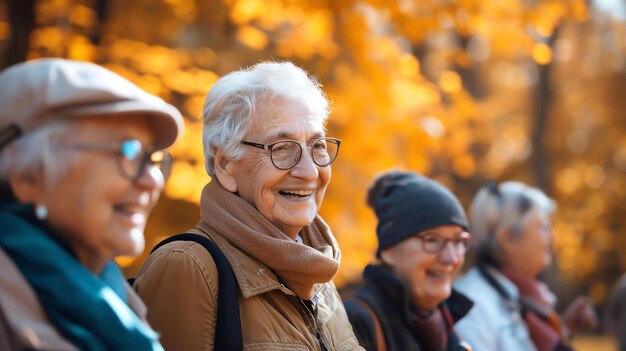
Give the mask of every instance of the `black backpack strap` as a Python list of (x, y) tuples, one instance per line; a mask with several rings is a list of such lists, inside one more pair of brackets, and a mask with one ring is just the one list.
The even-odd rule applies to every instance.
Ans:
[(166, 244), (175, 241), (193, 241), (203, 246), (212, 256), (217, 268), (218, 274), (218, 301), (216, 323), (214, 342), (214, 349), (219, 350), (234, 351), (243, 350), (243, 346), (239, 304), (239, 291), (236, 282), (235, 276), (231, 266), (227, 259), (218, 246), (211, 240), (201, 235), (190, 233), (185, 233), (172, 236), (162, 241), (154, 247), (151, 253)]
[(519, 300), (515, 300), (506, 290), (502, 285), (487, 269), (487, 267), (481, 264), (477, 266), (479, 272), (488, 283), (489, 285), (493, 287), (504, 300), (506, 307), (510, 310), (515, 311), (519, 311), (522, 316), (525, 312), (525, 306)]

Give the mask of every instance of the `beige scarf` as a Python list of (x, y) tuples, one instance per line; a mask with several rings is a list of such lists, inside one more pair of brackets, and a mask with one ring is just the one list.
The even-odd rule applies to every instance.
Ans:
[(303, 227), (299, 233), (305, 244), (301, 244), (294, 241), (264, 217), (252, 205), (242, 198), (224, 189), (217, 180), (213, 180), (203, 188), (201, 199), (201, 216), (202, 222), (215, 232), (221, 235), (236, 247), (257, 259), (272, 269), (297, 296), (306, 300), (311, 300), (318, 288), (317, 284), (329, 282), (337, 272), (339, 268), (341, 254), (337, 243), (330, 229), (320, 216), (316, 216), (314, 220), (310, 225)]

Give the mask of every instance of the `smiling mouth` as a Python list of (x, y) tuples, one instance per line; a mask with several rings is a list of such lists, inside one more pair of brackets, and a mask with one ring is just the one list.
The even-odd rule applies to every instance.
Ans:
[(306, 198), (310, 196), (313, 192), (315, 190), (309, 189), (311, 190), (280, 190), (279, 193), (281, 195), (290, 198)]
[(132, 222), (136, 224), (140, 224), (144, 221), (145, 217), (145, 209), (134, 206), (116, 205), (114, 207), (114, 211), (119, 214), (127, 218)]
[(451, 275), (452, 274), (448, 272), (436, 271), (428, 270), (430, 271), (426, 271), (427, 275), (430, 277), (441, 279), (450, 279)]

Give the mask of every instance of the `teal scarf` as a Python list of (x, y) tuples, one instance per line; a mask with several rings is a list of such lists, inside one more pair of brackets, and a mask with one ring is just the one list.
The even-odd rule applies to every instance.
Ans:
[(112, 261), (107, 264), (100, 277), (95, 275), (79, 262), (68, 246), (51, 234), (51, 230), (34, 216), (33, 206), (14, 203), (2, 205), (0, 209), (0, 245), (16, 265), (34, 290), (45, 312), (60, 333), (81, 350), (164, 350), (158, 341), (158, 334), (136, 316), (126, 303), (125, 286), (125, 279), (118, 266)]

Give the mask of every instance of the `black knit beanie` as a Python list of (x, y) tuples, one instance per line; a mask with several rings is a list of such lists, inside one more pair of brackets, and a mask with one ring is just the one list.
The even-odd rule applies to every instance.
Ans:
[(443, 225), (458, 225), (468, 231), (468, 223), (464, 210), (456, 196), (444, 186), (438, 182), (412, 172), (390, 171), (378, 177), (368, 192), (367, 202), (374, 209), (379, 221), (377, 228), (378, 246), (377, 254), (379, 257), (381, 251), (395, 244), (424, 230)]

